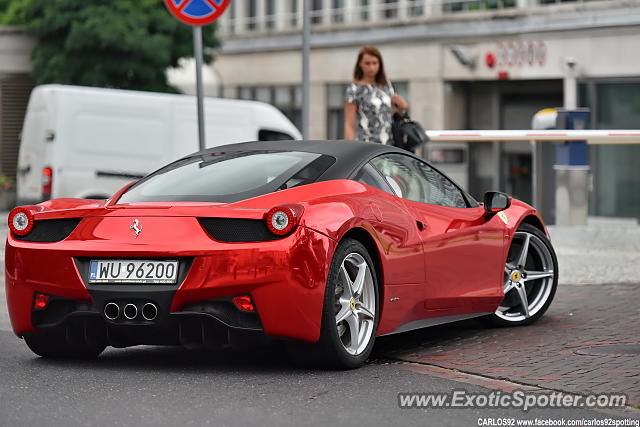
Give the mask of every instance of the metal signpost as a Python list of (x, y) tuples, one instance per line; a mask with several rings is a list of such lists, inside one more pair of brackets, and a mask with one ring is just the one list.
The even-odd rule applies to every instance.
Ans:
[(310, 113), (309, 88), (309, 78), (310, 34), (310, 0), (303, 0), (303, 17), (302, 60), (302, 131), (303, 139), (306, 140), (309, 138), (309, 117)]
[(232, 0), (163, 0), (168, 9), (177, 19), (186, 24), (193, 26), (194, 54), (196, 65), (196, 82), (198, 121), (199, 150), (203, 150), (205, 146), (204, 117), (204, 109), (202, 79), (203, 51), (202, 42), (202, 26), (210, 24), (220, 17)]

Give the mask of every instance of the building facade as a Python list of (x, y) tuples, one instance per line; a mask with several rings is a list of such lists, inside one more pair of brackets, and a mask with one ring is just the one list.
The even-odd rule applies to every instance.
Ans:
[[(399, 93), (408, 98), (412, 117), (431, 129), (529, 129), (533, 115), (542, 108), (563, 106), (563, 79), (568, 72), (567, 63), (573, 63), (578, 80), (578, 106), (591, 108), (591, 128), (640, 129), (640, 56), (636, 53), (640, 44), (640, 2), (636, 0), (555, 1), (543, 0), (311, 0), (311, 20), (310, 133), (311, 138), (342, 138), (344, 86), (351, 81), (358, 48), (366, 43), (380, 47), (388, 75)], [(299, 125), (301, 120), (301, 46), (302, 0), (234, 0), (221, 21), (222, 47), (213, 66), (218, 77), (219, 93), (226, 97), (261, 100), (274, 104)], [(460, 156), (454, 156), (464, 168), (457, 180), (477, 197), (488, 189), (499, 189), (531, 202), (531, 147), (529, 143), (461, 143)], [(590, 214), (601, 216), (640, 217), (640, 146), (589, 147), (593, 184), (590, 196)], [(447, 156), (431, 158), (447, 169)]]
[[(33, 40), (26, 36), (23, 29), (19, 27), (0, 27), (0, 174), (15, 182), (21, 130), (30, 92), (34, 85), (31, 75), (31, 66), (30, 55), (33, 44)], [(11, 205), (13, 201), (6, 198), (8, 194), (12, 200), (14, 192), (13, 189), (4, 190), (0, 187), (0, 208), (5, 208)]]

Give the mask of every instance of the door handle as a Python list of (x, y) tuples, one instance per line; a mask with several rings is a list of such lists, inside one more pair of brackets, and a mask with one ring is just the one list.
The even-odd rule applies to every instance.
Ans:
[(416, 225), (418, 229), (418, 230), (423, 231), (427, 228), (427, 225), (421, 221), (417, 220), (416, 221)]

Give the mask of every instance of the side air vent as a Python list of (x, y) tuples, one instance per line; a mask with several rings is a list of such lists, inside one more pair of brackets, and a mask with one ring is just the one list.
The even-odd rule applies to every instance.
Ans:
[(24, 236), (13, 235), (14, 239), (22, 241), (35, 242), (48, 242), (48, 243), (61, 241), (68, 237), (74, 230), (81, 220), (81, 218), (73, 218), (69, 219), (62, 219), (40, 220), (35, 221), (34, 226), (31, 232)]
[(220, 218), (199, 218), (200, 223), (208, 234), (214, 239), (223, 242), (250, 242), (277, 240), (286, 236), (278, 236), (270, 232), (264, 220), (252, 219)]

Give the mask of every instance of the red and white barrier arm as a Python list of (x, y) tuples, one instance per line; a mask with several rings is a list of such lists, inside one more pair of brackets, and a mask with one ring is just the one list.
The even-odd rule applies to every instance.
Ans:
[(640, 144), (640, 130), (427, 130), (426, 133), (430, 140), (434, 142), (494, 142), (498, 141), (503, 142), (527, 141), (531, 142), (544, 141), (585, 141), (589, 144), (623, 145), (632, 144)]

